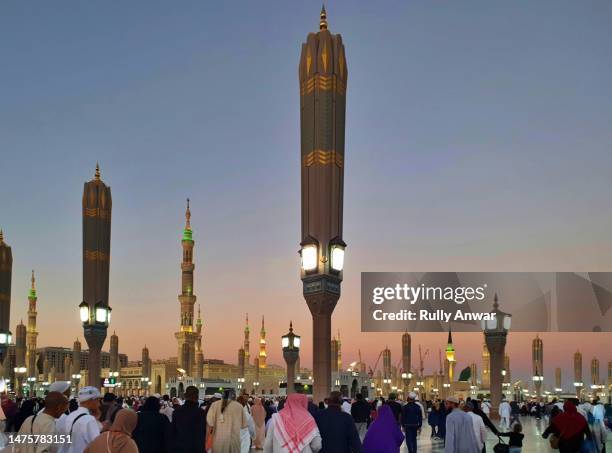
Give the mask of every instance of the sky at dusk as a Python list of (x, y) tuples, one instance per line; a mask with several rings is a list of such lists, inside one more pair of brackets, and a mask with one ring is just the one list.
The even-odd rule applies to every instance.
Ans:
[[(121, 351), (136, 360), (145, 342), (156, 359), (177, 355), (174, 334), (179, 324), (181, 239), (186, 197), (191, 199), (195, 247), (195, 291), (204, 316), (204, 357), (236, 362), (246, 311), (252, 320), (252, 356), (262, 315), (266, 316), (269, 362), (281, 363), (280, 340), (292, 318), (297, 332), (303, 336), (302, 364), (311, 365), (310, 315), (301, 294), (299, 275), (300, 191), (298, 59), (306, 33), (317, 30), (320, 1), (203, 2), (199, 1), (63, 2), (29, 3), (12, 0), (0, 4), (0, 223), (14, 256), (11, 326), (26, 316), (30, 269), (37, 270), (40, 345), (68, 346), (82, 334), (77, 308), (82, 298), (82, 183), (92, 178), (97, 160), (113, 196), (110, 302)], [(327, 2), (330, 30), (343, 35), (349, 71), (346, 137), (344, 238), (348, 244), (342, 296), (333, 317), (333, 330), (341, 329), (344, 363), (356, 360), (358, 348), (371, 364), (388, 343), (395, 363), (399, 360), (400, 334), (360, 333), (360, 271), (612, 271), (612, 198), (610, 194), (612, 127), (612, 3), (606, 1), (468, 2), (389, 1), (361, 2), (342, 0)], [(591, 357), (600, 357), (602, 378), (612, 357), (612, 333), (595, 334), (543, 334), (546, 376), (551, 383), (555, 367), (562, 366), (566, 385), (571, 382), (572, 353), (583, 350), (585, 381)], [(510, 333), (508, 348), (514, 378), (526, 378), (531, 372), (531, 334)], [(480, 358), (482, 334), (455, 334), (459, 370)], [(413, 334), (413, 363), (416, 367), (419, 343), (431, 351), (425, 369), (438, 368), (437, 350), (444, 347), (446, 334)]]

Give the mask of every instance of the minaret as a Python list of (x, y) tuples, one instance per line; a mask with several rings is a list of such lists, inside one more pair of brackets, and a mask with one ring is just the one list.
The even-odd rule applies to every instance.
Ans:
[[(21, 320), (20, 323), (16, 328), (15, 356), (16, 358), (16, 367), (21, 368), (26, 366), (26, 327)], [(22, 387), (23, 380), (26, 376), (24, 374), (16, 375), (16, 380), (17, 384), (14, 388), (17, 390), (20, 395), (22, 394), (23, 386)]]
[(238, 351), (238, 360), (239, 376), (237, 376), (242, 378), (245, 377), (245, 350), (241, 347)]
[(26, 341), (27, 343), (26, 360), (28, 371), (28, 377), (34, 377), (38, 379), (38, 372), (36, 364), (37, 355), (36, 351), (37, 345), (37, 338), (38, 334), (36, 325), (37, 319), (37, 294), (35, 284), (35, 279), (34, 270), (32, 270), (31, 283), (31, 287), (28, 296), (29, 305), (27, 314), (28, 316), (27, 337)]
[(196, 349), (195, 363), (196, 371), (195, 369), (194, 377), (198, 380), (202, 379), (203, 373), (203, 366), (204, 358), (202, 348), (202, 323), (200, 307), (198, 304), (198, 316), (196, 322), (196, 340), (195, 351)]
[(392, 376), (391, 363), (391, 352), (387, 345), (384, 350), (382, 355), (383, 361), (383, 377), (388, 383), (384, 383), (383, 390), (384, 394), (388, 394), (390, 391), (390, 385), (389, 380), (390, 382)]
[(409, 333), (405, 332), (402, 336), (401, 340), (402, 342), (402, 367), (403, 371), (407, 373), (411, 372), (411, 337)]
[(114, 331), (110, 339), (110, 371), (112, 372), (119, 371), (119, 341), (118, 337)]
[(7, 354), (8, 346), (10, 342), (10, 314), (11, 292), (12, 264), (13, 260), (11, 247), (4, 241), (4, 234), (0, 228), (0, 370), (1, 368), (0, 376), (9, 376), (8, 372), (5, 373), (3, 367), (5, 358)]
[(599, 365), (599, 361), (598, 359), (594, 357), (591, 362), (591, 384), (594, 385), (598, 385), (600, 384)]
[(193, 293), (194, 274), (193, 253), (194, 244), (190, 222), (191, 213), (188, 198), (185, 216), (186, 220), (185, 227), (183, 231), (182, 244), (183, 252), (181, 268), (182, 274), (182, 279), (181, 283), (182, 289), (181, 293), (178, 297), (180, 304), (180, 330), (174, 334), (178, 344), (178, 367), (184, 369), (187, 373), (191, 374), (195, 359), (195, 344), (196, 334), (193, 328), (194, 305), (196, 301), (196, 297)]
[(260, 332), (260, 340), (259, 363), (259, 368), (266, 368), (267, 365), (266, 362), (267, 357), (266, 352), (266, 333), (264, 323), (264, 318), (262, 315), (262, 324)]
[(64, 380), (68, 381), (72, 381), (71, 374), (72, 363), (70, 355), (66, 355), (64, 359)]
[(490, 389), (490, 355), (486, 343), (483, 344), (482, 360), (483, 364), (482, 365), (482, 377), (481, 379), (482, 383), (482, 387), (486, 389)]
[(338, 354), (337, 365), (338, 371), (342, 371), (342, 348), (340, 335), (340, 331), (338, 329), (338, 340), (337, 338), (338, 344)]
[(578, 350), (574, 355), (574, 384), (578, 399), (580, 398), (580, 394), (583, 387), (582, 372), (582, 355)]
[(447, 346), (445, 351), (448, 370), (447, 372), (448, 382), (451, 383), (454, 381), (454, 373), (456, 364), (455, 355), (455, 350), (453, 345), (451, 329), (449, 324), (448, 338), (447, 341)]
[(320, 18), (319, 31), (308, 35), (302, 46), (299, 68), (301, 147), (301, 245), (303, 293), (313, 318), (313, 398), (316, 403), (329, 396), (331, 385), (331, 315), (339, 299), (343, 273), (345, 243), (342, 238), (343, 234), (344, 151), (347, 69), (344, 47), (341, 36), (329, 33), (326, 10), (322, 8)]
[(470, 382), (472, 386), (476, 386), (477, 384), (477, 367), (476, 363), (472, 363), (470, 366)]
[(49, 381), (50, 368), (50, 364), (47, 357), (45, 357), (43, 363), (43, 380), (48, 381)]
[(556, 392), (560, 392), (562, 388), (562, 372), (561, 368), (557, 367), (555, 370), (555, 390)]
[(539, 399), (541, 392), (543, 380), (539, 379), (543, 375), (543, 342), (537, 333), (535, 338), (532, 343), (532, 356), (534, 377), (537, 375), (538, 379), (534, 380), (536, 392)]
[(245, 366), (249, 366), (250, 362), (250, 332), (248, 314), (247, 312), (246, 317), (246, 321), (244, 331), (244, 344), (243, 348), (244, 350), (244, 354)]
[(80, 374), (81, 370), (81, 343), (77, 338), (73, 344), (72, 361), (72, 374)]
[(331, 346), (331, 372), (334, 373), (338, 372), (339, 354), (339, 343), (335, 336), (334, 336), (331, 341), (330, 348)]
[(338, 371), (342, 371), (342, 342), (340, 339), (340, 329), (338, 329)]
[(151, 361), (149, 355), (149, 350), (147, 346), (145, 345), (142, 350), (141, 352), (142, 370), (142, 377), (151, 377)]
[(99, 167), (97, 164), (94, 179), (85, 183), (82, 201), (83, 229), (83, 303), (87, 305), (89, 317), (84, 323), (84, 335), (89, 348), (88, 363), (88, 385), (98, 388), (100, 384), (101, 366), (101, 350), (106, 338), (109, 320), (105, 312), (103, 317), (98, 317), (98, 312), (109, 308), (109, 281), (111, 226), (112, 199), (110, 188), (101, 180)]

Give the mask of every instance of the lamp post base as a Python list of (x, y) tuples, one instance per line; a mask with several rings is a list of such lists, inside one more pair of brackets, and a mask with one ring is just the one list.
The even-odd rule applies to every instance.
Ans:
[(338, 282), (328, 276), (321, 276), (303, 281), (303, 293), (311, 313), (313, 321), (313, 398), (315, 405), (329, 396), (331, 389), (331, 316), (340, 296), (340, 286)]

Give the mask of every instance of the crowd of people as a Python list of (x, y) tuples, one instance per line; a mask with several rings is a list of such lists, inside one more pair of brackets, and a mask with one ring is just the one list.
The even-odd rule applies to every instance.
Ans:
[(606, 434), (612, 423), (612, 407), (597, 400), (581, 403), (577, 400), (520, 403), (503, 401), (499, 407), (500, 425), (490, 420), (491, 404), (486, 400), (450, 397), (443, 400), (420, 402), (416, 393), (409, 393), (405, 401), (400, 401), (394, 393), (371, 401), (358, 394), (351, 400), (335, 392), (317, 405), (307, 395), (296, 393), (286, 397), (266, 398), (249, 395), (236, 395), (232, 389), (201, 400), (197, 387), (188, 386), (181, 399), (158, 395), (146, 397), (117, 398), (113, 393), (102, 394), (95, 387), (84, 387), (71, 399), (69, 382), (52, 383), (44, 399), (27, 398), (14, 401), (3, 394), (0, 415), (5, 432), (25, 435), (26, 442), (15, 436), (4, 436), (3, 442), (17, 452), (32, 453), (56, 452), (61, 453), (183, 453), (247, 453), (258, 450), (267, 453), (398, 453), (404, 441), (409, 453), (416, 453), (424, 426), (428, 425), (430, 438), (446, 453), (484, 453), (489, 432), (498, 437), (504, 451), (520, 453), (525, 441), (520, 418), (532, 416), (544, 423), (543, 437), (547, 439), (551, 449), (557, 449), (562, 453), (605, 453)]

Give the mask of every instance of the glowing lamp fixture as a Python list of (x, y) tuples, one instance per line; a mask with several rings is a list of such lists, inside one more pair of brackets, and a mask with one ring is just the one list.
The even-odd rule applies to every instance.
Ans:
[(11, 332), (3, 332), (1, 333), (0, 334), (0, 345), (9, 345), (12, 341), (12, 336)]
[(89, 308), (88, 304), (84, 301), (79, 304), (79, 309), (80, 319), (82, 323), (86, 323), (89, 319)]
[(342, 272), (344, 265), (344, 260), (346, 244), (340, 239), (336, 237), (330, 241), (330, 248), (331, 260), (330, 265), (332, 270), (336, 272)]
[(302, 267), (304, 271), (314, 271), (317, 267), (317, 261), (318, 249), (316, 245), (307, 245), (302, 248), (301, 252), (302, 258)]
[(299, 350), (300, 346), (300, 336), (296, 335), (293, 331), (292, 323), (290, 320), (290, 326), (289, 331), (286, 335), (282, 336), (282, 348), (284, 349)]

